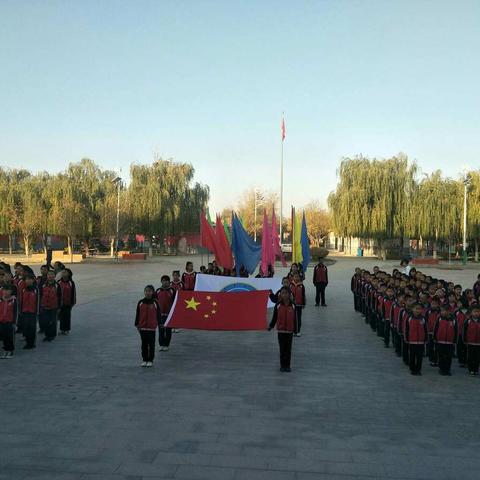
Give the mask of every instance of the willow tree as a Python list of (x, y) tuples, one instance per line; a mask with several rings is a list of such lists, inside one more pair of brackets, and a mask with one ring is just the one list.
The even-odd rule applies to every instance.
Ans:
[(475, 251), (475, 261), (479, 262), (479, 249), (480, 227), (480, 170), (469, 172), (469, 186), (467, 202), (468, 207), (467, 210), (467, 230), (469, 238), (473, 240)]
[(403, 239), (405, 232), (415, 186), (416, 164), (410, 163), (404, 153), (397, 156), (383, 160), (375, 159), (371, 160), (362, 156), (342, 159), (338, 173), (339, 181), (336, 191), (329, 195), (328, 202), (332, 215), (332, 224), (335, 232), (345, 237), (354, 237), (373, 238), (378, 241), (381, 256), (385, 257), (386, 253), (383, 247), (384, 240), (399, 237)]
[(198, 225), (195, 220), (208, 201), (209, 192), (208, 188), (199, 184), (190, 185), (194, 175), (194, 168), (189, 164), (173, 162), (172, 160), (157, 159), (152, 165), (132, 165), (130, 172), (131, 180), (128, 191), (128, 200), (130, 216), (133, 230), (144, 234), (149, 237), (156, 236), (177, 235), (180, 231), (181, 227), (187, 224)]
[(433, 257), (437, 257), (438, 242), (451, 242), (459, 238), (459, 228), (461, 224), (461, 216), (462, 208), (461, 204), (462, 196), (459, 182), (448, 178), (442, 178), (442, 171), (438, 170), (426, 176), (417, 184), (407, 225), (407, 229), (414, 238), (431, 241), (433, 245)]

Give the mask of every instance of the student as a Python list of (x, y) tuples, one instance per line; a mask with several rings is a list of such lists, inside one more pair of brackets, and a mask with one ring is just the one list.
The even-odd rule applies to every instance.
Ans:
[(184, 289), (184, 285), (182, 281), (180, 279), (180, 271), (175, 269), (172, 273), (172, 281), (170, 285), (175, 291), (182, 290)]
[(466, 365), (466, 346), (463, 339), (463, 333), (464, 325), (466, 320), (470, 315), (470, 311), (468, 307), (460, 302), (459, 303), (459, 307), (455, 314), (457, 325), (457, 329), (458, 333), (456, 350), (459, 366), (463, 369)]
[(290, 289), (292, 294), (293, 299), (293, 303), (295, 304), (297, 324), (297, 330), (295, 336), (301, 336), (301, 329), (302, 311), (306, 304), (305, 292), (305, 288), (300, 276), (299, 272), (296, 272), (293, 277), (293, 281), (290, 285)]
[(292, 263), (290, 269), (289, 273), (287, 275), (289, 278), (290, 282), (292, 282), (294, 277), (295, 273), (298, 273), (298, 264), (296, 263)]
[(457, 342), (458, 329), (455, 317), (447, 306), (441, 306), (440, 309), (439, 315), (435, 324), (433, 336), (438, 354), (439, 374), (451, 376), (451, 366), (454, 349)]
[(47, 278), (46, 282), (40, 284), (39, 288), (40, 294), (40, 311), (39, 320), (40, 330), (44, 332), (45, 334), (43, 341), (51, 342), (57, 335), (57, 313), (62, 301), (62, 292), (61, 288), (55, 280), (55, 273), (53, 270), (49, 270), (47, 274)]
[[(290, 282), (288, 277), (283, 277), (280, 289), (275, 293), (274, 293), (270, 289), (270, 292), (269, 297), (272, 302), (276, 304), (280, 301), (280, 294), (281, 290), (283, 287), (287, 288), (291, 293), (290, 286)], [(291, 299), (293, 303), (293, 297), (291, 294)]]
[(36, 286), (36, 280), (34, 276), (29, 273), (25, 278), (25, 286), (22, 293), (22, 298), (20, 306), (20, 310), (23, 321), (23, 331), (26, 342), (24, 349), (31, 349), (35, 348), (36, 338), (37, 318), (39, 311), (39, 297), (38, 290)]
[(318, 258), (318, 264), (314, 267), (313, 274), (313, 283), (316, 289), (315, 306), (319, 306), (321, 299), (321, 305), (325, 307), (326, 306), (325, 299), (325, 291), (328, 284), (328, 270), (321, 257)]
[(61, 280), (63, 270), (65, 270), (65, 267), (63, 263), (59, 261), (55, 261), (53, 265), (53, 268), (56, 275), (56, 280), (59, 281)]
[(435, 347), (434, 332), (437, 321), (440, 314), (440, 301), (438, 297), (434, 296), (431, 301), (430, 309), (426, 312), (425, 316), (427, 323), (428, 342), (427, 343), (427, 353), (431, 366), (438, 366), (438, 357), (437, 352)]
[(477, 302), (480, 298), (480, 274), (477, 275), (477, 280), (473, 286), (473, 291), (475, 299), (477, 299)]
[(467, 347), (467, 364), (470, 375), (475, 376), (479, 374), (480, 354), (480, 307), (476, 305), (473, 305), (470, 310), (471, 316), (465, 321), (463, 333), (463, 340)]
[(412, 315), (407, 319), (405, 336), (409, 349), (409, 364), (411, 375), (421, 375), (421, 370), (423, 357), (427, 335), (426, 321), (421, 315), (422, 306), (416, 302), (412, 307)]
[(400, 357), (402, 353), (402, 337), (400, 331), (400, 322), (405, 310), (404, 311), (405, 303), (405, 296), (403, 293), (399, 293), (396, 299), (392, 309), (391, 321), (392, 331), (392, 339), (395, 349), (396, 355)]
[(208, 272), (207, 273), (207, 268), (203, 265), (201, 266), (200, 267), (200, 273), (203, 274), (207, 274)]
[(395, 301), (394, 296), (394, 290), (390, 285), (385, 292), (385, 297), (383, 303), (383, 309), (382, 316), (383, 314), (384, 332), (384, 347), (389, 349), (390, 341), (391, 324), (392, 312)]
[(37, 286), (40, 288), (43, 283), (46, 283), (47, 279), (47, 274), (49, 270), (47, 265), (42, 265), (40, 269), (40, 274), (37, 278)]
[[(17, 289), (13, 281), (13, 275), (9, 272), (5, 272), (4, 275), (4, 279), (3, 286), (7, 286), (7, 285), (12, 287), (12, 295), (15, 297), (17, 297)], [(17, 298), (17, 302), (18, 302), (18, 298)]]
[(155, 348), (155, 339), (156, 331), (160, 324), (161, 320), (160, 306), (155, 297), (155, 288), (151, 285), (147, 285), (144, 290), (144, 298), (139, 301), (136, 309), (135, 326), (138, 330), (141, 338), (142, 367), (152, 367), (154, 358)]
[(268, 329), (270, 331), (276, 326), (277, 330), (280, 354), (280, 372), (290, 372), (292, 342), (294, 333), (297, 333), (297, 320), (295, 307), (291, 300), (289, 288), (282, 287), (280, 294), (280, 300), (274, 309), (273, 316)]
[(185, 271), (182, 275), (182, 280), (181, 278), (184, 288), (184, 290), (193, 291), (195, 286), (196, 274), (193, 267), (193, 263), (189, 260), (186, 264)]
[(60, 321), (60, 333), (63, 335), (68, 335), (71, 329), (71, 312), (73, 307), (76, 303), (76, 287), (72, 278), (74, 273), (69, 269), (63, 269), (61, 272), (61, 278), (58, 283), (61, 289), (61, 302), (58, 316)]
[(163, 327), (167, 318), (174, 300), (176, 293), (170, 282), (170, 277), (166, 275), (161, 276), (161, 287), (156, 290), (156, 298), (159, 304), (161, 316), (159, 326), (159, 339), (160, 351), (168, 351), (171, 340), (172, 333), (172, 329), (168, 327)]
[(14, 351), (15, 325), (17, 320), (18, 312), (17, 299), (12, 295), (13, 291), (13, 285), (4, 285), (2, 289), (2, 295), (0, 299), (0, 337), (3, 342), (3, 348), (4, 352), (0, 357), (2, 359), (12, 359)]
[(222, 275), (222, 272), (218, 265), (217, 261), (215, 259), (212, 263), (212, 274), (215, 275)]
[(355, 272), (351, 279), (351, 283), (350, 288), (354, 298), (354, 308), (357, 312), (361, 311), (360, 301), (358, 293), (358, 288), (361, 281), (361, 270), (359, 267), (355, 267)]

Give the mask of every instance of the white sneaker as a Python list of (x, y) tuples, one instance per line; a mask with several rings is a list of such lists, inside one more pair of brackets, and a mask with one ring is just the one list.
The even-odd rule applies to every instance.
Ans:
[(7, 357), (7, 352), (3, 352), (0, 356), (0, 359), (6, 359)]
[(147, 366), (147, 362), (143, 361), (141, 364), (141, 367), (146, 367)]
[(7, 359), (12, 359), (13, 357), (13, 352), (11, 351), (7, 352), (6, 351), (4, 358)]
[(164, 348), (166, 347), (160, 346), (159, 351), (164, 351)]
[(146, 362), (146, 367), (153, 367), (153, 362)]
[(169, 347), (165, 346), (167, 347), (163, 347), (163, 351), (168, 351), (169, 349)]
[(300, 332), (295, 335), (298, 337), (300, 337), (302, 334)]

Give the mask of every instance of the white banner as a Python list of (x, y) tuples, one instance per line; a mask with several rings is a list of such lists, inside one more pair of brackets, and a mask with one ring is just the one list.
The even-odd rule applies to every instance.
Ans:
[[(195, 291), (220, 292), (236, 292), (258, 290), (272, 290), (275, 294), (281, 287), (281, 277), (265, 278), (256, 278), (252, 277), (247, 278), (239, 277), (222, 276), (203, 274), (197, 274), (196, 276)], [(274, 307), (274, 303), (269, 300), (268, 304), (268, 308)]]

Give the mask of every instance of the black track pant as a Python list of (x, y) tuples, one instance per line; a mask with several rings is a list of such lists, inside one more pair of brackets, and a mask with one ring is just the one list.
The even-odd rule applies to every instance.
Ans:
[(26, 341), (26, 346), (31, 348), (35, 346), (36, 334), (37, 323), (37, 319), (36, 314), (32, 313), (22, 313), (23, 321), (23, 331)]
[(457, 343), (457, 353), (458, 361), (460, 365), (464, 366), (466, 362), (466, 346), (463, 341), (463, 340), (460, 336)]
[(454, 344), (440, 344), (440, 343), (436, 345), (436, 351), (438, 355), (438, 360), (439, 368), (441, 373), (449, 373), (451, 368), (452, 360), (454, 349)]
[(478, 374), (479, 370), (480, 358), (480, 345), (468, 345), (467, 348), (467, 354), (468, 368), (469, 372), (473, 372)]
[(57, 333), (57, 309), (42, 309), (40, 313), (40, 323), (44, 325), (42, 329), (44, 332), (46, 339), (52, 339), (56, 337)]
[(59, 315), (58, 315), (60, 322), (60, 331), (70, 331), (71, 329), (71, 316), (72, 306), (62, 306), (59, 311)]
[(321, 300), (321, 305), (325, 305), (326, 304), (325, 299), (325, 292), (327, 285), (327, 283), (321, 282), (322, 283), (317, 283), (315, 284), (316, 290), (315, 305), (319, 305)]
[(141, 342), (142, 359), (146, 362), (152, 362), (154, 358), (155, 348), (155, 340), (156, 332), (147, 330), (140, 330)]
[(390, 343), (390, 335), (391, 327), (390, 322), (389, 320), (385, 320), (384, 323), (384, 343), (386, 347), (389, 347)]
[(424, 352), (424, 345), (422, 344), (419, 345), (415, 344), (409, 344), (409, 365), (411, 373), (420, 373), (421, 371)]
[(299, 306), (296, 306), (295, 309), (296, 309), (297, 321), (297, 327), (298, 325), (297, 333), (300, 333), (301, 329), (302, 321), (302, 314), (303, 308)]
[(278, 338), (280, 354), (280, 364), (281, 368), (290, 368), (291, 358), (291, 354), (293, 337), (293, 333), (286, 333), (278, 332)]
[(3, 342), (3, 347), (4, 351), (9, 352), (14, 352), (14, 345), (15, 325), (12, 323), (0, 323), (0, 337)]
[(172, 329), (168, 327), (159, 326), (159, 345), (162, 347), (169, 347), (171, 341), (172, 333)]
[(438, 363), (438, 357), (437, 346), (436, 346), (433, 338), (433, 334), (429, 334), (428, 337), (427, 352), (429, 360), (431, 363), (436, 364)]

